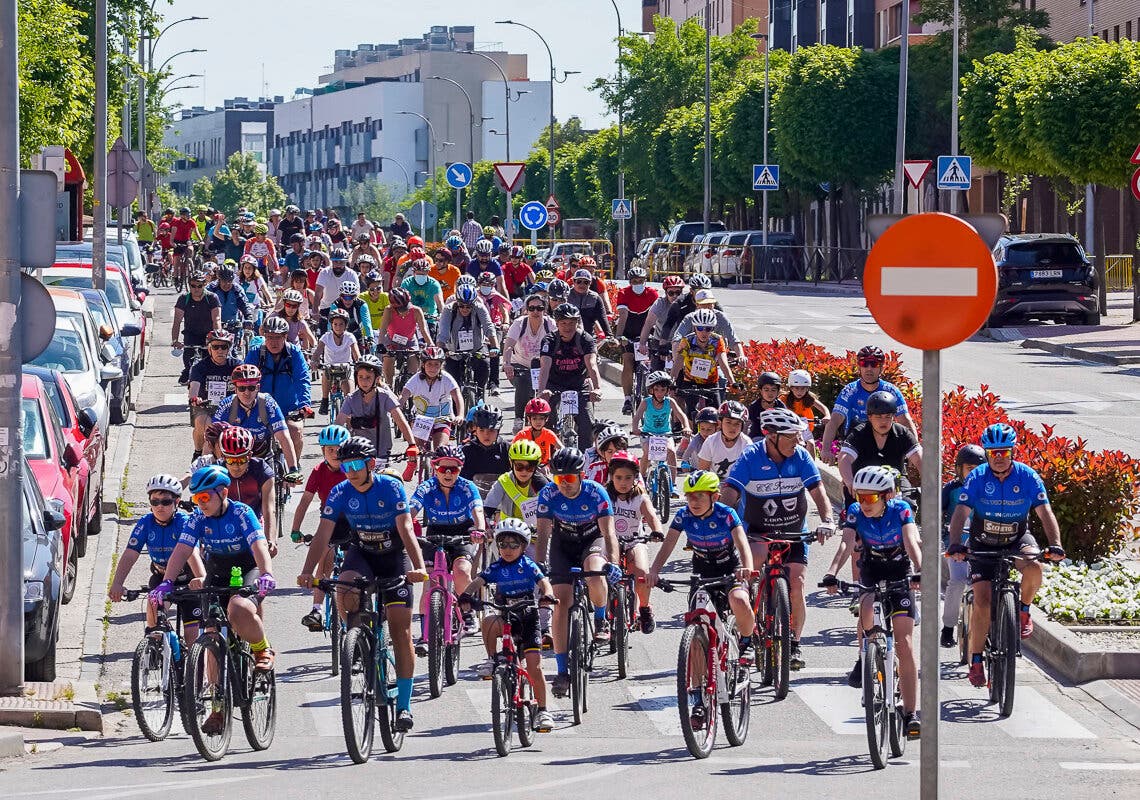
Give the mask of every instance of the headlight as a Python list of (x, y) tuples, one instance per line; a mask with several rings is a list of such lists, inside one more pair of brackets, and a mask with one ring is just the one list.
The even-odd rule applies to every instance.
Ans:
[(24, 602), (35, 602), (42, 601), (45, 595), (44, 590), (44, 585), (42, 581), (26, 581), (24, 585)]

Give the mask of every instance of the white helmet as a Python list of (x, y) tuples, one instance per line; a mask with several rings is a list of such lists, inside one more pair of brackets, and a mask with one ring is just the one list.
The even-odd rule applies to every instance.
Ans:
[(492, 241), (487, 239), (482, 239), (476, 242), (475, 249), (475, 254), (493, 254), (494, 249), (494, 245)]
[(496, 539), (501, 535), (507, 534), (515, 536), (524, 542), (529, 545), (532, 540), (532, 532), (530, 527), (524, 520), (512, 517), (505, 517), (499, 521), (495, 528), (494, 534)]
[(692, 323), (694, 326), (713, 327), (717, 324), (717, 318), (714, 310), (702, 308), (692, 312)]
[(147, 481), (146, 490), (148, 494), (153, 491), (163, 491), (171, 493), (176, 497), (180, 497), (183, 489), (181, 481), (177, 478), (169, 474), (156, 474)]
[(355, 280), (347, 280), (342, 281), (339, 288), (341, 295), (352, 295), (354, 296), (359, 294), (359, 286)]
[(868, 466), (860, 469), (854, 476), (853, 483), (855, 491), (882, 492), (894, 490), (895, 486), (895, 475), (893, 470), (883, 466)]
[(299, 305), (304, 301), (304, 296), (298, 290), (289, 289), (284, 292), (282, 296), (283, 302), (295, 303)]
[(789, 387), (801, 387), (810, 388), (812, 385), (812, 376), (808, 371), (801, 369), (796, 369), (789, 374), (788, 381)]
[(456, 282), (456, 287), (463, 285), (469, 285), (473, 287), (477, 285), (477, 280), (475, 277), (468, 274), (464, 274), (459, 277)]
[(804, 420), (794, 412), (785, 408), (774, 408), (763, 411), (759, 416), (760, 427), (765, 434), (799, 434), (804, 428)]

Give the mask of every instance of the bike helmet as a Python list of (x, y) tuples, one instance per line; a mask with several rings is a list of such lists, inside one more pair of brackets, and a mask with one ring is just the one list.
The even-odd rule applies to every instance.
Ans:
[(537, 257), (538, 251), (537, 246), (533, 245), (526, 245), (523, 249), (523, 255), (528, 258)]
[(696, 492), (709, 492), (714, 493), (720, 491), (720, 479), (714, 471), (698, 470), (689, 474), (683, 481), (682, 487), (685, 494)]
[(192, 495), (202, 492), (215, 491), (227, 487), (231, 484), (231, 479), (224, 467), (217, 465), (210, 465), (202, 467), (195, 471), (191, 477), (188, 488)]
[(593, 437), (597, 437), (600, 433), (608, 428), (615, 427), (620, 427), (622, 423), (616, 420), (605, 418), (596, 418), (592, 424), (591, 428)]
[(444, 351), (441, 347), (432, 345), (424, 348), (421, 355), (423, 361), (441, 361), (445, 360), (446, 356)]
[(449, 236), (445, 242), (445, 247), (454, 253), (464, 246), (461, 238), (457, 236)]
[(249, 455), (252, 451), (254, 442), (252, 433), (245, 428), (233, 426), (227, 429), (220, 436), (219, 443), (222, 453), (226, 456), (237, 457)]
[(367, 460), (375, 458), (376, 454), (376, 450), (375, 446), (370, 439), (360, 436), (353, 436), (340, 445), (338, 451), (338, 459), (343, 462), (361, 459)]
[(424, 242), (422, 238), (413, 234), (412, 236), (408, 237), (406, 241), (409, 249), (414, 248), (424, 248)]
[(359, 294), (359, 286), (355, 280), (346, 280), (341, 283), (339, 289), (341, 295), (356, 296)]
[(216, 342), (222, 342), (228, 344), (232, 344), (234, 338), (232, 333), (225, 329), (221, 330), (212, 330), (207, 333), (206, 337), (207, 345)]
[(204, 435), (207, 442), (216, 443), (224, 431), (231, 426), (227, 423), (223, 422), (213, 422), (206, 426)]
[(518, 439), (511, 444), (508, 451), (508, 458), (513, 461), (529, 461), (536, 462), (540, 460), (542, 455), (541, 447), (533, 441), (528, 439)]
[(389, 250), (402, 249), (407, 250), (408, 246), (406, 242), (401, 236), (393, 236), (389, 245)]
[(494, 226), (488, 225), (483, 227), (483, 231), (482, 231), (485, 236), (494, 236), (496, 232)]
[(711, 328), (716, 326), (717, 322), (717, 317), (715, 313), (712, 309), (702, 308), (695, 311), (691, 314), (692, 323), (694, 327), (706, 327)]
[(347, 323), (350, 318), (348, 311), (342, 308), (332, 308), (329, 313), (329, 319), (330, 323), (334, 320), (340, 319)]
[(444, 444), (439, 447), (432, 453), (431, 462), (433, 466), (441, 461), (446, 460), (457, 461), (461, 466), (465, 461), (465, 454), (460, 446), (452, 444)]
[(759, 418), (761, 429), (765, 434), (798, 434), (803, 430), (804, 422), (795, 412), (785, 408), (774, 408), (763, 411)]
[(628, 435), (625, 430), (617, 426), (613, 426), (605, 429), (598, 434), (595, 441), (596, 448), (600, 451), (608, 445), (617, 443), (618, 450), (625, 450), (628, 445)]
[(331, 424), (323, 428), (320, 432), (318, 438), (318, 443), (320, 447), (331, 446), (339, 447), (350, 439), (351, 435), (348, 429), (340, 425)]
[(597, 266), (596, 260), (592, 256), (583, 254), (579, 256), (577, 265), (584, 268), (593, 268)]
[(474, 425), (481, 428), (487, 428), (496, 430), (500, 429), (503, 423), (503, 413), (497, 408), (493, 406), (483, 405), (474, 410), (471, 420)]
[(670, 387), (673, 383), (671, 376), (665, 371), (658, 370), (651, 373), (647, 376), (645, 384), (648, 389), (663, 384)]
[(721, 404), (716, 413), (718, 420), (725, 419), (730, 419), (737, 420), (744, 422), (748, 422), (748, 410), (741, 402), (730, 400)]
[(856, 492), (863, 491), (880, 493), (895, 490), (895, 475), (884, 466), (865, 466), (856, 472), (853, 479), (853, 487)]
[(494, 246), (490, 240), (482, 239), (477, 242), (474, 248), (476, 255), (489, 255), (493, 254)]
[(593, 277), (590, 271), (584, 268), (579, 268), (574, 271), (572, 278), (573, 281), (592, 281)]
[(522, 246), (515, 245), (510, 247), (509, 253), (512, 258), (522, 258), (524, 255), (524, 250)]
[(697, 423), (705, 422), (710, 423), (717, 423), (719, 420), (719, 410), (710, 406), (706, 406), (697, 413), (695, 421)]
[(530, 527), (524, 520), (512, 517), (505, 517), (496, 524), (494, 532), (495, 538), (497, 542), (501, 537), (513, 537), (520, 541), (524, 547), (530, 545), (532, 538), (532, 532)]
[(889, 392), (884, 390), (880, 390), (870, 394), (866, 402), (865, 408), (868, 416), (875, 415), (888, 414), (895, 415), (898, 410), (898, 402), (896, 396)]
[(1005, 448), (1013, 448), (1017, 442), (1017, 435), (1015, 430), (1006, 423), (996, 423), (987, 427), (981, 437), (980, 444), (985, 450)]
[(496, 276), (492, 273), (488, 271), (482, 271), (477, 278), (477, 285), (482, 286), (494, 286), (496, 282)]
[(694, 290), (705, 289), (711, 289), (712, 285), (709, 276), (702, 273), (698, 273), (691, 276), (688, 282), (689, 287)]
[(524, 416), (539, 415), (549, 415), (551, 412), (551, 406), (544, 398), (534, 398), (527, 402), (524, 411)]
[(478, 292), (470, 285), (464, 284), (456, 287), (455, 296), (457, 302), (467, 305), (472, 305), (478, 300)]
[(382, 362), (377, 356), (370, 354), (364, 354), (355, 363), (354, 368), (356, 372), (362, 369), (373, 371), (378, 376), (382, 373)]
[(565, 282), (560, 279), (555, 279), (547, 286), (547, 291), (551, 298), (561, 300), (567, 299), (569, 292), (569, 287)]
[(371, 267), (376, 267), (376, 259), (371, 255), (366, 253), (358, 256), (356, 262), (356, 266), (359, 272), (364, 273), (365, 271), (361, 265), (367, 265)]
[(556, 277), (554, 272), (547, 269), (538, 271), (535, 277), (537, 281), (549, 283), (555, 279)]
[(801, 369), (797, 369), (789, 372), (788, 383), (789, 387), (801, 387), (810, 388), (812, 385), (812, 376), (808, 371)]
[(412, 258), (410, 265), (413, 272), (421, 272), (421, 273), (430, 271), (431, 265), (426, 258), (422, 257), (422, 250), (419, 254), (413, 251), (412, 255), (417, 257)]
[(498, 247), (498, 251), (500, 255), (505, 253), (509, 255), (512, 247), (508, 242), (502, 242)]
[(298, 206), (291, 204), (286, 206), (285, 211), (287, 213), (292, 213), (296, 214), (300, 212), (300, 210)]
[(208, 273), (200, 270), (192, 272), (188, 279), (189, 284), (200, 283), (204, 284), (208, 281), (209, 277)]
[(232, 381), (235, 386), (242, 386), (255, 384), (259, 384), (261, 380), (261, 371), (255, 364), (241, 364), (235, 367), (231, 375)]
[(216, 276), (219, 281), (227, 280), (231, 281), (236, 277), (236, 273), (233, 268), (224, 264), (216, 269)]
[(638, 460), (625, 449), (620, 449), (611, 456), (609, 463), (610, 474), (621, 465), (632, 469), (636, 472), (639, 468)]
[(383, 284), (383, 275), (377, 270), (373, 269), (364, 276), (364, 283), (367, 287), (371, 287), (376, 284)]
[(684, 287), (684, 281), (680, 276), (674, 275), (669, 275), (664, 278), (662, 282), (662, 286), (664, 290), (675, 289), (680, 289)]
[(330, 252), (330, 260), (335, 262), (340, 261), (347, 261), (347, 252), (342, 248), (333, 248)]
[(155, 475), (149, 479), (146, 485), (146, 491), (148, 494), (154, 491), (163, 491), (171, 493), (176, 497), (180, 497), (182, 492), (182, 485), (178, 478), (168, 474), (161, 473)]
[(627, 277), (629, 281), (641, 280), (642, 281), (647, 280), (648, 276), (647, 271), (643, 268), (639, 266), (632, 266), (627, 272)]
[(761, 388), (765, 386), (773, 386), (780, 387), (782, 384), (780, 377), (776, 372), (766, 371), (759, 376), (759, 385)]
[(554, 317), (556, 321), (570, 319), (577, 320), (581, 319), (581, 312), (577, 307), (569, 303), (564, 302), (558, 305), (554, 311)]
[(289, 325), (288, 321), (281, 317), (277, 316), (271, 316), (266, 318), (262, 326), (263, 333), (268, 334), (283, 335), (287, 335), (289, 330)]
[(411, 295), (405, 288), (396, 286), (392, 288), (389, 294), (389, 300), (391, 305), (398, 309), (402, 309), (408, 307), (411, 302)]
[(284, 292), (282, 297), (283, 303), (286, 303), (300, 305), (304, 300), (304, 296), (298, 290), (289, 289)]
[(871, 361), (882, 365), (885, 361), (885, 355), (881, 348), (869, 345), (860, 349), (857, 354), (857, 360), (861, 363), (865, 361)]
[(182, 214), (190, 214), (192, 210), (188, 207), (183, 206), (179, 209), (179, 213)]
[(576, 448), (568, 447), (563, 447), (553, 453), (550, 460), (550, 469), (552, 475), (579, 474), (584, 470), (585, 462), (583, 453)]
[(970, 444), (964, 446), (958, 450), (955, 459), (955, 465), (956, 469), (964, 465), (977, 466), (986, 463), (985, 452), (983, 448), (977, 445)]
[(473, 287), (477, 285), (477, 279), (473, 276), (469, 274), (463, 274), (456, 282), (456, 286), (471, 286)]

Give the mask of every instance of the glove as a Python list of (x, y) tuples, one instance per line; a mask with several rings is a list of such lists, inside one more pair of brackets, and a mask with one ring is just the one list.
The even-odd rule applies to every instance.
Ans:
[(816, 537), (821, 541), (825, 541), (835, 533), (835, 525), (829, 521), (827, 522), (823, 522), (816, 528), (815, 533)]
[(290, 534), (290, 538), (293, 543), (301, 543), (303, 538), (303, 533), (299, 530), (293, 530)]
[(959, 554), (963, 554), (968, 552), (966, 546), (960, 543), (950, 544), (945, 551), (947, 556), (951, 556)]
[(1060, 546), (1051, 546), (1045, 547), (1044, 554), (1051, 557), (1051, 560), (1059, 561), (1063, 560), (1066, 556), (1064, 548)]
[(149, 593), (148, 598), (151, 605), (155, 607), (161, 606), (166, 597), (170, 594), (173, 589), (173, 582), (169, 580), (164, 580), (159, 584)]
[(616, 564), (611, 563), (606, 566), (607, 575), (606, 576), (607, 580), (612, 584), (618, 583), (623, 577), (623, 572), (620, 566)]
[(282, 478), (285, 482), (293, 484), (298, 484), (302, 482), (303, 478), (301, 471), (298, 467), (294, 467), (283, 475)]
[(837, 577), (832, 574), (826, 574), (820, 582), (818, 586), (825, 588), (837, 587), (839, 584)]
[(264, 596), (272, 591), (276, 588), (276, 581), (272, 574), (267, 573), (259, 576), (257, 580), (258, 595)]
[(472, 529), (469, 533), (471, 541), (476, 543), (485, 540), (485, 531), (477, 529)]

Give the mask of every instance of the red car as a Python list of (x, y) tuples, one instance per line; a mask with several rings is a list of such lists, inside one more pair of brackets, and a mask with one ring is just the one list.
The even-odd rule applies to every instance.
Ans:
[(85, 548), (88, 531), (88, 503), (84, 493), (90, 482), (90, 464), (84, 459), (83, 450), (65, 437), (63, 425), (43, 383), (37, 375), (23, 374), (22, 379), (22, 399), (21, 403), (23, 450), (43, 495), (50, 503), (54, 501), (63, 515), (64, 579), (62, 598), (64, 603), (69, 603), (75, 592), (79, 556)]

